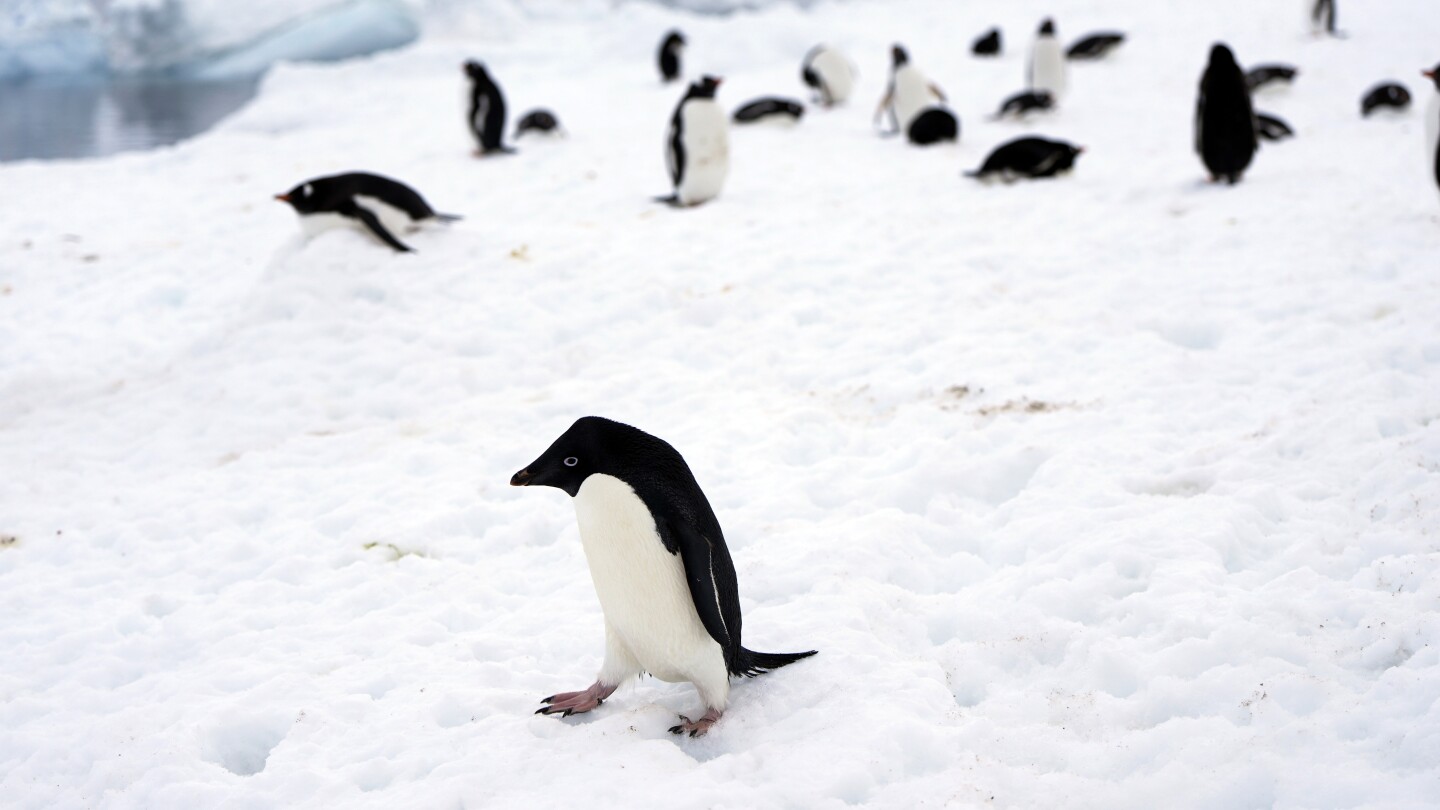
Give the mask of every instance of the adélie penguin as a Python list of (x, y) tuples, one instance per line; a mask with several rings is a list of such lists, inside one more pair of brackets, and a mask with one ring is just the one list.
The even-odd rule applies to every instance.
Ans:
[(1031, 136), (1015, 139), (996, 148), (976, 171), (967, 173), (967, 176), (983, 180), (1001, 179), (1007, 182), (1023, 178), (1034, 179), (1056, 177), (1072, 170), (1076, 159), (1085, 150), (1070, 143)]
[(1209, 62), (1200, 82), (1195, 123), (1196, 148), (1213, 181), (1223, 179), (1230, 184), (1238, 182), (1253, 158), (1257, 145), (1256, 127), (1251, 99), (1244, 77), (1230, 49), (1221, 42), (1212, 47)]
[(1440, 188), (1440, 63), (1428, 70), (1422, 71), (1422, 75), (1431, 81), (1434, 91), (1429, 94), (1430, 98), (1426, 116), (1426, 153), (1430, 180)]
[(1052, 19), (1046, 18), (1041, 24), (1032, 48), (1028, 71), (1028, 85), (1031, 90), (1049, 92), (1058, 104), (1067, 89), (1067, 71), (1066, 60), (1060, 44), (1057, 38), (1055, 25)]
[(666, 162), (674, 188), (673, 194), (656, 200), (680, 206), (699, 205), (718, 196), (728, 173), (729, 144), (726, 115), (715, 100), (716, 92), (722, 81), (719, 77), (705, 76), (700, 81), (691, 84), (672, 115), (665, 146)]
[(514, 151), (502, 145), (506, 116), (506, 106), (502, 92), (483, 64), (471, 59), (464, 64), (464, 70), (471, 82), (470, 104), (468, 110), (468, 123), (478, 145), (475, 155), (502, 154)]
[(275, 195), (275, 199), (289, 204), (300, 217), (308, 232), (348, 221), (366, 228), (376, 237), (397, 251), (409, 253), (412, 249), (392, 235), (395, 230), (411, 230), (428, 221), (450, 222), (460, 219), (458, 215), (437, 213), (418, 192), (401, 182), (374, 174), (357, 172), (309, 179), (285, 193)]
[(892, 47), (892, 75), (887, 91), (877, 108), (873, 123), (879, 125), (888, 111), (895, 129), (881, 133), (888, 135), (904, 133), (911, 142), (923, 145), (945, 140), (957, 140), (959, 132), (958, 118), (943, 106), (946, 98), (943, 92), (910, 62), (908, 53), (903, 46), (897, 44)]
[(828, 107), (844, 103), (850, 96), (855, 83), (856, 71), (850, 60), (837, 50), (824, 44), (813, 47), (806, 55), (802, 64), (802, 81), (808, 86), (815, 89), (819, 103), (823, 106)]
[(1368, 117), (1374, 112), (1383, 108), (1387, 108), (1396, 112), (1402, 112), (1408, 108), (1412, 99), (1411, 95), (1407, 88), (1401, 84), (1394, 82), (1384, 82), (1370, 89), (1362, 99), (1361, 108), (1363, 117)]
[(604, 617), (606, 637), (604, 661), (595, 682), (586, 689), (547, 696), (537, 713), (567, 715), (592, 711), (626, 681), (645, 672), (667, 682), (694, 684), (705, 712), (695, 721), (683, 716), (670, 732), (702, 736), (720, 719), (727, 705), (730, 676), (753, 676), (815, 654), (815, 650), (795, 653), (760, 653), (742, 647), (742, 623), (736, 574), (717, 518), (682, 456), (667, 442), (631, 426), (589, 415), (578, 420), (538, 458), (511, 478), (513, 486), (552, 486), (572, 496), (583, 548)]
[(668, 83), (677, 79), (681, 76), (681, 59), (686, 43), (684, 36), (677, 30), (671, 30), (662, 41), (657, 56), (657, 64), (663, 82)]

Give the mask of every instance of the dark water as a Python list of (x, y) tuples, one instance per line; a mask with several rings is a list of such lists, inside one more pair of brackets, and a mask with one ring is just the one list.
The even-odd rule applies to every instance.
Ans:
[(157, 78), (0, 80), (0, 161), (98, 156), (171, 144), (203, 132), (244, 105), (256, 95), (260, 77), (210, 81)]

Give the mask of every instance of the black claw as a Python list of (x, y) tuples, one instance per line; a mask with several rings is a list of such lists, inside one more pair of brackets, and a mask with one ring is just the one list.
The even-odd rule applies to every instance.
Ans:
[(697, 729), (690, 731), (689, 735), (692, 739), (698, 736), (698, 729)]
[(604, 704), (604, 699), (597, 699), (596, 703), (596, 707), (600, 706)]
[(547, 715), (550, 713), (549, 707), (542, 707), (534, 712), (534, 714)]
[(541, 702), (547, 704), (552, 703), (557, 695), (552, 695), (541, 699)]
[(564, 717), (569, 717), (574, 711), (570, 709), (566, 709), (561, 716)]
[(669, 732), (673, 734), (681, 734), (683, 730), (681, 725), (677, 725), (669, 728)]

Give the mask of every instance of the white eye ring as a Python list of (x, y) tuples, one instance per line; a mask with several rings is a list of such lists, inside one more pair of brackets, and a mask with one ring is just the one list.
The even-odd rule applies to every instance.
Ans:
[(568, 457), (563, 460), (564, 465), (568, 467), (575, 467), (578, 463), (578, 459), (575, 457)]

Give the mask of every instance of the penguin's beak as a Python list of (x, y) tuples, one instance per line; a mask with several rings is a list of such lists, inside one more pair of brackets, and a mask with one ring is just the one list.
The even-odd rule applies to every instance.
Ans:
[(527, 469), (523, 469), (512, 476), (510, 483), (513, 486), (528, 486), (533, 476)]
[(274, 200), (285, 202), (290, 202), (290, 198), (288, 194), (278, 194), (274, 195)]
[(1422, 76), (1432, 79), (1436, 77), (1436, 70), (1422, 70)]

